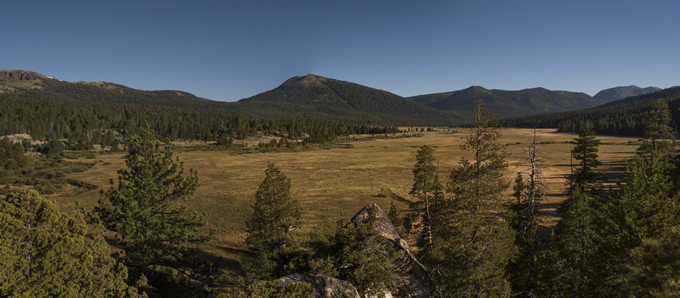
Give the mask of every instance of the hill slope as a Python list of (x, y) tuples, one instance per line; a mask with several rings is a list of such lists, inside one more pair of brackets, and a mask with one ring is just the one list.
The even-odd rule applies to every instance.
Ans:
[(640, 88), (640, 87), (633, 85), (629, 86), (622, 86), (606, 89), (599, 92), (593, 97), (604, 101), (609, 102), (621, 99), (650, 93), (662, 90), (661, 88), (655, 87)]
[(288, 80), (275, 89), (239, 101), (238, 104), (243, 107), (244, 111), (249, 108), (261, 111), (286, 111), (290, 114), (297, 115), (315, 115), (348, 122), (358, 122), (385, 125), (386, 124), (409, 125), (426, 125), (430, 124), (447, 125), (460, 123), (463, 114), (447, 111), (440, 111), (415, 102), (391, 93), (353, 83), (326, 78), (310, 74), (306, 76), (294, 77)]
[(450, 125), (460, 123), (467, 119), (462, 114), (448, 111), (440, 111), (412, 101), (391, 93), (352, 83), (312, 75), (291, 78), (277, 88), (237, 102), (220, 102), (198, 97), (186, 92), (178, 91), (143, 91), (112, 83), (102, 82), (66, 82), (36, 73), (22, 70), (0, 70), (0, 93), (17, 95), (25, 98), (66, 100), (76, 102), (100, 102), (118, 104), (138, 104), (164, 106), (202, 111), (221, 112), (236, 115), (267, 118), (277, 117), (321, 118), (355, 124), (390, 125)]
[(642, 130), (644, 121), (652, 105), (653, 101), (660, 98), (665, 99), (668, 103), (673, 121), (673, 126), (680, 123), (680, 87), (674, 87), (655, 92), (614, 101), (594, 108), (565, 112), (541, 114), (505, 119), (500, 122), (500, 126), (513, 127), (526, 127), (555, 128), (563, 132), (577, 132), (589, 125), (599, 134), (630, 135), (640, 135)]
[(584, 93), (580, 93), (564, 91), (553, 91), (542, 88), (535, 88), (516, 91), (490, 90), (477, 86), (473, 86), (463, 90), (410, 97), (412, 100), (440, 110), (458, 111), (466, 114), (473, 113), (476, 102), (481, 101), (486, 105), (488, 110), (493, 111), (496, 116), (500, 118), (513, 117), (550, 112), (557, 112), (589, 108), (605, 103), (605, 101), (593, 98)]

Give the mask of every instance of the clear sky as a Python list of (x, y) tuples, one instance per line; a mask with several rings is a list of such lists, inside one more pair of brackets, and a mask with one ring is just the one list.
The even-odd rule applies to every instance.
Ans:
[(680, 1), (606, 1), (510, 0), (488, 1), (324, 1), (199, 1), (140, 0), (132, 1), (4, 1), (0, 7), (0, 69), (21, 69), (33, 71), (67, 81), (106, 81), (144, 90), (183, 90), (212, 100), (235, 101), (275, 88), (290, 77), (311, 74), (352, 82), (406, 96), (458, 90), (476, 85), (491, 89), (517, 90), (536, 87), (594, 94), (603, 89), (627, 85), (667, 87), (680, 85)]

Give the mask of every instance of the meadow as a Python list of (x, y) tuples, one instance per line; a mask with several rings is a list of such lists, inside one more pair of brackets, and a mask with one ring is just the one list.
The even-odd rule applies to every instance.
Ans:
[[(460, 147), (470, 133), (465, 129), (439, 129), (431, 132), (422, 132), (417, 136), (402, 137), (398, 134), (378, 137), (357, 136), (357, 140), (344, 142), (342, 146), (307, 151), (245, 154), (233, 154), (227, 151), (178, 150), (175, 154), (183, 162), (186, 172), (190, 167), (198, 171), (200, 188), (186, 203), (192, 211), (205, 212), (208, 228), (217, 231), (217, 239), (201, 249), (229, 270), (239, 270), (238, 259), (247, 253), (245, 221), (250, 214), (254, 200), (253, 195), (262, 179), (268, 163), (275, 163), (291, 181), (291, 191), (302, 207), (304, 223), (303, 230), (319, 229), (332, 232), (341, 218), (346, 221), (367, 204), (375, 202), (387, 210), (393, 201), (404, 215), (409, 212), (407, 201), (395, 200), (390, 194), (410, 200), (415, 200), (410, 196), (416, 152), (421, 145), (434, 147), (442, 182), (447, 183), (450, 169), (456, 166), (462, 157), (470, 157)], [(578, 135), (571, 133), (558, 133), (553, 129), (538, 129), (540, 165), (548, 189), (548, 195), (544, 204), (546, 214), (544, 225), (548, 229), (556, 224), (558, 217), (555, 211), (566, 197), (571, 162), (569, 142)], [(603, 144), (599, 147), (600, 160), (604, 163), (598, 170), (606, 172), (610, 182), (622, 181), (626, 160), (638, 147), (629, 143), (638, 140), (632, 137), (596, 136)], [(507, 179), (512, 181), (518, 172), (526, 172), (528, 168), (525, 151), (533, 133), (533, 129), (500, 129), (503, 135), (500, 143), (506, 146), (508, 164)], [(65, 177), (100, 186), (99, 189), (108, 189), (110, 179), (117, 180), (117, 170), (125, 167), (123, 153), (97, 154), (95, 165), (87, 172), (69, 174)], [(64, 194), (47, 196), (55, 199), (64, 211), (73, 211), (76, 204), (88, 210), (96, 206), (100, 190), (79, 193), (73, 189)], [(247, 140), (250, 145), (268, 141), (264, 137)], [(512, 192), (510, 188), (507, 193), (509, 199)], [(92, 159), (80, 160), (91, 163)]]

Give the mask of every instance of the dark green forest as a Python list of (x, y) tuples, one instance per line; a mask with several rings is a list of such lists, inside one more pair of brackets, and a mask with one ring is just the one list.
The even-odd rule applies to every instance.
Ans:
[(303, 140), (307, 142), (326, 142), (341, 136), (353, 134), (379, 134), (400, 132), (396, 127), (385, 127), (362, 125), (354, 125), (316, 118), (258, 118), (232, 115), (223, 113), (150, 105), (90, 103), (44, 99), (20, 98), (6, 95), (0, 98), (0, 135), (28, 134), (37, 140), (51, 140), (66, 139), (71, 149), (91, 149), (93, 144), (100, 144), (106, 147), (123, 142), (127, 137), (136, 135), (140, 128), (147, 125), (156, 132), (159, 137), (174, 140), (220, 141), (226, 145), (229, 139), (243, 139), (260, 134), (276, 136), (291, 140)]
[(650, 115), (655, 99), (664, 99), (668, 104), (672, 119), (671, 127), (675, 128), (680, 121), (680, 87), (674, 87), (652, 93), (618, 100), (594, 108), (567, 112), (540, 114), (522, 117), (503, 119), (499, 123), (501, 127), (554, 128), (561, 132), (578, 132), (586, 128), (591, 128), (599, 134), (614, 135), (625, 135), (640, 136), (644, 127), (644, 120)]

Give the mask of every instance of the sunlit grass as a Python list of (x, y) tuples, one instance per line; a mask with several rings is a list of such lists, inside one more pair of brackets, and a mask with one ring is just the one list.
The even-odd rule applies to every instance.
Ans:
[[(385, 188), (402, 197), (412, 199), (408, 193), (412, 185), (412, 169), (418, 147), (425, 145), (435, 147), (434, 155), (438, 160), (440, 174), (443, 182), (447, 183), (449, 170), (458, 164), (460, 158), (469, 154), (460, 150), (460, 146), (468, 135), (468, 130), (459, 129), (455, 132), (440, 129), (436, 132), (425, 132), (419, 137), (377, 139), (351, 142), (352, 148), (325, 149), (301, 152), (263, 153), (233, 155), (226, 151), (199, 151), (177, 152), (186, 169), (193, 168), (198, 171), (200, 188), (186, 203), (193, 210), (205, 213), (210, 228), (217, 231), (218, 237), (206, 250), (217, 256), (229, 259), (238, 257), (232, 249), (245, 249), (245, 219), (250, 215), (254, 192), (262, 180), (268, 163), (276, 163), (284, 174), (291, 180), (291, 191), (301, 204), (305, 223), (304, 230), (319, 229), (332, 232), (341, 216), (346, 220), (366, 205), (373, 202), (377, 203), (385, 209), (389, 208), (391, 198), (377, 196)], [(547, 143), (540, 145), (543, 175), (549, 188), (549, 195), (545, 203), (549, 217), (545, 224), (552, 227), (557, 221), (555, 210), (564, 199), (567, 186), (566, 176), (570, 173), (570, 146), (567, 142), (576, 138), (575, 134), (555, 132), (551, 129), (542, 129), (538, 131), (539, 141)], [(509, 169), (506, 175), (507, 179), (514, 179), (516, 173), (527, 169), (525, 149), (534, 130), (528, 129), (502, 129), (503, 136), (500, 142), (507, 148)], [(118, 180), (116, 171), (124, 167), (123, 153), (97, 155), (99, 162), (87, 172), (70, 174), (66, 177), (98, 185), (102, 189), (109, 188), (108, 179)], [(600, 159), (604, 164), (599, 170), (612, 172), (611, 177), (620, 177), (624, 167), (624, 161), (638, 147), (622, 144), (636, 138), (597, 136), (603, 142), (617, 145), (600, 145)], [(90, 209), (96, 205), (100, 193), (96, 190), (73, 196), (56, 196), (55, 198), (65, 211), (73, 210), (75, 199), (86, 209)], [(395, 201), (402, 211), (407, 211), (407, 204)], [(254, 139), (249, 144), (257, 144), (260, 140)]]

